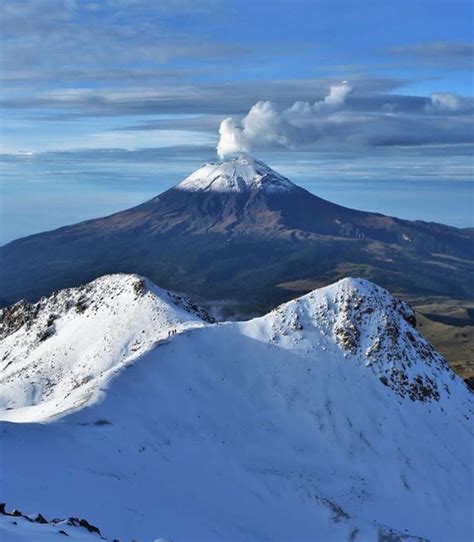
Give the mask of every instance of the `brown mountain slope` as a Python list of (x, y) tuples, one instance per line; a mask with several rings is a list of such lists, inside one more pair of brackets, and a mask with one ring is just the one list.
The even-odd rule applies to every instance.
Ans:
[(147, 276), (162, 287), (189, 294), (212, 305), (221, 307), (224, 315), (262, 313), (299, 293), (349, 275), (364, 277), (406, 297), (440, 297), (465, 300), (474, 299), (473, 277), (474, 265), (473, 232), (433, 223), (415, 222), (349, 209), (326, 201), (295, 185), (260, 161), (245, 156), (229, 162), (205, 165), (177, 186), (139, 206), (116, 214), (16, 240), (0, 249), (0, 298), (5, 305), (23, 298), (34, 300), (55, 290), (84, 283), (104, 274), (119, 272), (137, 273)]

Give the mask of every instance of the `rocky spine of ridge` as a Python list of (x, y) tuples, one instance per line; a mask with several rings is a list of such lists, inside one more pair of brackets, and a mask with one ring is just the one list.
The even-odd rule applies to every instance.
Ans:
[[(119, 295), (120, 291), (108, 291), (107, 276), (81, 286), (57, 291), (48, 297), (42, 297), (37, 303), (30, 303), (25, 300), (21, 300), (14, 304), (0, 309), (0, 341), (21, 329), (29, 330), (33, 327), (37, 327), (37, 342), (43, 342), (56, 332), (55, 322), (67, 313), (83, 314), (88, 311), (95, 313), (100, 306), (105, 296), (114, 296)], [(206, 322), (213, 322), (214, 318), (202, 307), (193, 302), (190, 298), (168, 291), (164, 293), (174, 305)], [(138, 276), (130, 276), (128, 284), (124, 282), (124, 288), (131, 288), (137, 300), (144, 295), (152, 293), (155, 286), (148, 279)]]
[(79, 287), (61, 290), (33, 304), (21, 301), (0, 311), (0, 386), (3, 390), (0, 405), (8, 411), (49, 403), (39, 416), (45, 418), (61, 409), (76, 408), (84, 402), (94, 401), (98, 391), (124, 366), (143, 355), (158, 344), (168, 341), (174, 335), (186, 329), (213, 321), (209, 314), (186, 297), (162, 290), (145, 278), (134, 275), (109, 275)]
[(416, 329), (415, 313), (406, 303), (394, 297), (386, 290), (368, 281), (361, 279), (346, 278), (332, 285), (312, 292), (300, 298), (280, 306), (271, 312), (270, 340), (276, 344), (289, 345), (316, 353), (337, 347), (341, 355), (349, 361), (366, 366), (388, 387), (401, 397), (423, 402), (440, 400), (441, 395), (450, 396), (450, 386), (454, 381), (459, 384), (460, 380), (450, 369), (446, 361)]

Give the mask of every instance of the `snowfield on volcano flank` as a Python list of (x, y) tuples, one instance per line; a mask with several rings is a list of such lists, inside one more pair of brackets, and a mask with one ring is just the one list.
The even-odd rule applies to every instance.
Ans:
[(415, 328), (412, 309), (375, 284), (359, 279), (345, 279), (278, 307), (267, 315), (245, 322), (211, 323), (191, 302), (167, 293), (139, 276), (113, 275), (98, 279), (83, 288), (62, 291), (33, 305), (20, 304), (3, 310), (0, 367), (1, 426), (2, 486), (3, 499), (25, 510), (40, 510), (48, 517), (87, 517), (108, 538), (151, 540), (161, 537), (176, 541), (380, 541), (462, 541), (472, 539), (472, 394)]

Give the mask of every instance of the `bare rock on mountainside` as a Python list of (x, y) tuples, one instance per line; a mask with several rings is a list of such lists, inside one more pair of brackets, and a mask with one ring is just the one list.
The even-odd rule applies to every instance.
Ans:
[(35, 514), (26, 514), (16, 509), (7, 512), (5, 503), (0, 503), (0, 537), (2, 541), (7, 542), (13, 540), (17, 542), (55, 542), (65, 536), (72, 542), (85, 542), (97, 540), (97, 535), (103, 540), (107, 540), (101, 534), (100, 529), (94, 525), (90, 524), (86, 519), (71, 517), (62, 519), (58, 518), (46, 519), (41, 513)]

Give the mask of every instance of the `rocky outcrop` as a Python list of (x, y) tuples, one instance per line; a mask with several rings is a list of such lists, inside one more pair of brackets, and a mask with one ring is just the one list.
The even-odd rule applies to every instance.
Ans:
[[(90, 533), (98, 534), (104, 541), (106, 539), (101, 536), (100, 529), (83, 518), (71, 517), (62, 519), (58, 518), (47, 520), (43, 514), (39, 513), (35, 515), (24, 514), (19, 509), (12, 509), (9, 513), (6, 509), (6, 503), (0, 503), (0, 515), (5, 516), (9, 516), (15, 518), (22, 518), (31, 523), (35, 523), (43, 525), (58, 526), (70, 526), (84, 529)], [(68, 536), (68, 534), (64, 531), (58, 530), (58, 533)]]

